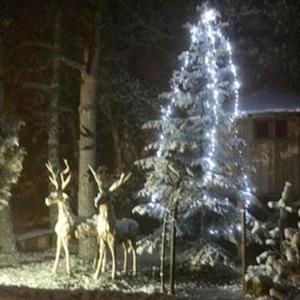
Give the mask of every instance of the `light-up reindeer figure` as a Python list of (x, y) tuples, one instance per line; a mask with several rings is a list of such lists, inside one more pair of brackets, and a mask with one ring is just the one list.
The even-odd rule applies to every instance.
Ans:
[(107, 246), (111, 252), (112, 262), (112, 280), (114, 280), (116, 275), (116, 246), (122, 244), (124, 252), (124, 272), (127, 273), (127, 256), (128, 252), (132, 252), (133, 258), (133, 274), (136, 275), (136, 249), (135, 242), (139, 229), (138, 223), (132, 219), (126, 218), (118, 220), (115, 215), (112, 199), (112, 193), (116, 190), (130, 178), (131, 174), (130, 172), (126, 177), (124, 173), (122, 173), (119, 179), (109, 186), (107, 184), (105, 176), (106, 175), (103, 168), (98, 168), (98, 175), (93, 168), (89, 166), (90, 169), (98, 186), (98, 193), (94, 200), (94, 204), (99, 210), (97, 221), (97, 231), (99, 246), (99, 255), (96, 270), (94, 274), (94, 279), (98, 278), (101, 267), (106, 262), (102, 260), (105, 255), (106, 247)]
[(67, 160), (64, 160), (65, 168), (64, 170), (60, 172), (60, 185), (56, 175), (50, 162), (46, 163), (46, 167), (50, 173), (49, 179), (55, 188), (49, 195), (45, 200), (46, 206), (54, 205), (58, 205), (58, 218), (55, 226), (55, 230), (57, 237), (57, 241), (56, 254), (55, 261), (53, 267), (53, 273), (56, 273), (60, 256), (61, 248), (63, 247), (65, 252), (66, 264), (66, 271), (69, 276), (70, 274), (70, 265), (69, 244), (71, 237), (73, 237), (75, 229), (76, 229), (77, 217), (73, 214), (69, 205), (69, 197), (64, 191), (67, 185), (69, 184), (71, 177), (70, 169)]

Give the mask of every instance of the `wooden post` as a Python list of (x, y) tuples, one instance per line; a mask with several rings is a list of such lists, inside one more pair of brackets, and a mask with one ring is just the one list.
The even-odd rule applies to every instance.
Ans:
[(176, 228), (177, 212), (177, 208), (178, 204), (176, 200), (172, 213), (172, 217), (171, 234), (171, 238), (170, 257), (170, 277), (169, 290), (170, 294), (174, 294), (175, 292), (174, 287), (175, 279), (175, 275), (176, 255)]
[(285, 216), (285, 212), (283, 208), (280, 208), (279, 215), (279, 225), (280, 241), (280, 254), (282, 255), (284, 251), (283, 243), (284, 241), (284, 231), (285, 223), (284, 225)]
[(243, 209), (241, 209), (241, 253), (242, 271), (242, 277), (243, 287), (245, 291), (245, 277), (247, 269), (246, 250), (246, 242), (247, 244), (246, 237), (246, 211), (243, 207)]
[(286, 221), (287, 213), (286, 208), (288, 204), (288, 201), (291, 195), (292, 190), (292, 186), (291, 183), (287, 182), (286, 182), (283, 190), (281, 199), (284, 204), (279, 209), (279, 222), (280, 242), (280, 251), (281, 255), (283, 254), (284, 250), (283, 241), (284, 243), (284, 229), (286, 225)]
[(160, 281), (161, 285), (160, 289), (163, 294), (165, 291), (165, 287), (164, 283), (165, 283), (164, 273), (165, 273), (164, 267), (164, 262), (166, 243), (166, 227), (168, 215), (166, 212), (163, 222), (162, 235), (161, 249), (160, 266)]

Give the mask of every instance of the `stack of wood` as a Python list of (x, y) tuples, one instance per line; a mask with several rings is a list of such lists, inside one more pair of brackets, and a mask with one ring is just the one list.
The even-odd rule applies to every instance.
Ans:
[[(255, 221), (252, 232), (260, 235), (267, 249), (256, 258), (258, 265), (249, 266), (247, 272), (245, 279), (246, 285), (246, 292), (259, 299), (285, 300), (290, 299), (300, 299), (300, 228), (287, 228), (287, 214), (297, 212), (297, 204), (291, 202), (291, 184), (287, 182), (281, 197), (278, 201), (268, 203), (269, 207), (278, 211), (279, 214), (278, 223), (262, 223)], [(300, 209), (297, 214), (300, 216)]]

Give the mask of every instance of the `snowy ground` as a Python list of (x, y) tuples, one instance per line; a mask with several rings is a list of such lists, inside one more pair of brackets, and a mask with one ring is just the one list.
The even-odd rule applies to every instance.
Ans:
[[(101, 276), (98, 280), (94, 280), (91, 275), (93, 271), (91, 265), (72, 256), (71, 258), (72, 266), (72, 276), (65, 276), (64, 259), (62, 259), (56, 276), (51, 273), (54, 257), (54, 251), (45, 251), (47, 252), (32, 254), (18, 254), (17, 256), (7, 255), (0, 255), (0, 287), (0, 300), (29, 299), (86, 299), (139, 299), (143, 298), (148, 299), (170, 299), (166, 296), (136, 295), (133, 294), (138, 292), (149, 294), (159, 292), (159, 284), (158, 271), (148, 268), (143, 264), (136, 277), (129, 276), (125, 276), (119, 273), (117, 278), (113, 283), (110, 279), (109, 272)], [(201, 279), (189, 279), (180, 278), (177, 283), (176, 288), (176, 293), (180, 298), (185, 297), (196, 299), (240, 300), (245, 299), (241, 290), (241, 286), (237, 283), (231, 282), (225, 285), (209, 283), (201, 283)], [(24, 288), (20, 289), (20, 287), (28, 287), (35, 289), (44, 289), (42, 290), (31, 290)], [(17, 290), (6, 287), (11, 286), (19, 287)], [(79, 289), (90, 290), (84, 292)], [(62, 289), (67, 291), (60, 292)]]

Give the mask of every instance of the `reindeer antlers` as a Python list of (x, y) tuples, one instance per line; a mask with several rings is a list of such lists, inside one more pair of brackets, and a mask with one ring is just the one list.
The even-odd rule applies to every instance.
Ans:
[(89, 165), (88, 166), (88, 167), (92, 173), (97, 184), (99, 192), (103, 193), (102, 192), (102, 189), (101, 182), (98, 176), (93, 168)]
[[(71, 177), (70, 168), (66, 159), (62, 160), (64, 161), (66, 167), (60, 174), (62, 186), (62, 190), (66, 189), (64, 188), (69, 184)], [(65, 175), (68, 174), (67, 178), (65, 179), (64, 180), (64, 175)]]
[(55, 173), (51, 164), (49, 160), (46, 164), (45, 164), (49, 172), (50, 172), (50, 176), (48, 177), (50, 181), (55, 187), (58, 191), (59, 187)]
[(119, 188), (121, 185), (128, 181), (132, 174), (133, 173), (129, 172), (126, 177), (124, 173), (121, 174), (120, 178), (116, 181), (109, 187), (109, 191), (112, 192)]
[[(128, 181), (132, 174), (130, 171), (125, 177), (125, 175), (123, 172), (120, 177), (120, 178), (113, 183), (109, 188), (109, 192), (112, 192), (119, 188), (121, 185)], [(99, 177), (93, 168), (90, 165), (88, 166), (93, 175), (98, 187), (98, 188), (101, 193), (103, 189), (100, 178)]]
[[(69, 183), (71, 178), (70, 168), (66, 159), (63, 160), (65, 165), (66, 166), (64, 170), (60, 172), (61, 184), (61, 189), (64, 190)], [(59, 189), (59, 185), (57, 179), (57, 175), (56, 175), (50, 162), (49, 160), (45, 165), (50, 173), (49, 179), (56, 189), (57, 190)], [(65, 180), (64, 175), (68, 174), (67, 178)]]

